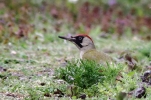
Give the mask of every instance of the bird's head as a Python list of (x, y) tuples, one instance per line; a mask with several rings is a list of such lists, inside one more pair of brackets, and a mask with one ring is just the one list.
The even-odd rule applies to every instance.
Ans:
[(86, 51), (91, 49), (95, 49), (95, 46), (92, 39), (90, 39), (92, 38), (85, 34), (79, 34), (79, 35), (68, 37), (63, 36), (59, 36), (59, 38), (64, 39), (73, 43), (77, 46), (80, 51)]

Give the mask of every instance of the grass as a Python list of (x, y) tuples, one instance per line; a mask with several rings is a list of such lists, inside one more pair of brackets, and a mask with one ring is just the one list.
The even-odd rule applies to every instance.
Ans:
[[(3, 100), (11, 100), (15, 99), (28, 100), (34, 100), (38, 99), (43, 100), (47, 100), (59, 98), (59, 99), (64, 100), (71, 98), (76, 99), (82, 96), (86, 95), (86, 99), (109, 99), (109, 97), (114, 99), (119, 97), (120, 93), (126, 93), (133, 90), (138, 87), (140, 82), (141, 82), (140, 77), (145, 70), (147, 70), (145, 66), (149, 65), (151, 58), (151, 43), (147, 41), (143, 40), (137, 36), (127, 35), (132, 34), (128, 31), (126, 35), (120, 39), (117, 39), (116, 36), (109, 36), (109, 38), (101, 38), (99, 35), (103, 32), (96, 26), (91, 30), (90, 35), (94, 40), (96, 47), (99, 51), (103, 51), (108, 53), (113, 57), (118, 58), (122, 56), (122, 54), (129, 53), (134, 57), (137, 58), (137, 66), (141, 70), (129, 70), (126, 64), (122, 64), (108, 65), (108, 67), (104, 67), (93, 62), (89, 62), (79, 61), (79, 53), (77, 48), (72, 44), (62, 40), (58, 38), (58, 35), (67, 35), (70, 31), (75, 30), (69, 25), (64, 23), (60, 27), (60, 31), (54, 30), (55, 22), (50, 15), (46, 16), (43, 16), (43, 13), (36, 13), (36, 17), (32, 17), (29, 24), (34, 26), (33, 31), (29, 31), (27, 39), (26, 37), (18, 38), (9, 34), (9, 28), (5, 27), (6, 31), (5, 32), (1, 32), (0, 36), (1, 46), (0, 50), (1, 54), (0, 59), (0, 98)], [(146, 100), (150, 100), (151, 96), (151, 88), (146, 88), (147, 93)], [(18, 25), (16, 22), (13, 27), (14, 31), (18, 30)], [(119, 74), (122, 76), (121, 81), (116, 81), (116, 79)], [(127, 98), (131, 100), (137, 99), (134, 97)], [(18, 18), (17, 15), (15, 21), (17, 22)], [(65, 66), (66, 61), (70, 62)], [(54, 70), (59, 69), (57, 73)], [(103, 72), (99, 73), (100, 69)], [(29, 16), (33, 16), (30, 13)], [(67, 77), (71, 75), (73, 77)], [(4, 14), (3, 10), (1, 13)], [(46, 31), (43, 30), (46, 29)]]
[[(8, 69), (5, 71), (1, 71), (0, 76), (1, 85), (0, 91), (1, 95), (0, 96), (3, 99), (17, 98), (28, 99), (26, 100), (33, 99), (49, 99), (50, 97), (45, 96), (46, 94), (50, 94), (51, 98), (55, 97), (54, 92), (57, 89), (61, 90), (65, 94), (70, 94), (71, 90), (66, 87), (70, 86), (75, 88), (72, 89), (75, 91), (74, 95), (78, 97), (83, 93), (89, 96), (89, 98), (109, 98), (108, 97), (116, 98), (119, 92), (127, 92), (137, 87), (138, 80), (141, 72), (133, 71), (128, 71), (127, 67), (124, 64), (124, 72), (121, 73), (123, 77), (122, 79), (123, 83), (120, 82), (116, 83), (115, 80), (115, 76), (118, 74), (114, 72), (114, 68), (120, 68), (123, 66), (119, 65), (113, 66), (112, 65), (113, 69), (109, 70), (107, 66), (105, 70), (104, 67), (93, 68), (92, 66), (85, 66), (85, 62), (83, 62), (83, 65), (76, 64), (76, 62), (70, 63), (65, 69), (67, 70), (62, 70), (62, 74), (70, 75), (73, 72), (76, 72), (72, 76), (77, 78), (76, 82), (67, 77), (66, 82), (60, 82), (60, 80), (54, 78), (54, 69), (62, 67), (62, 60), (64, 61), (66, 59), (71, 61), (79, 58), (78, 50), (74, 45), (69, 43), (63, 42), (58, 39), (57, 35), (50, 34), (54, 38), (53, 42), (49, 42), (49, 41), (45, 35), (42, 43), (41, 40), (37, 40), (37, 43), (33, 45), (32, 39), (31, 37), (31, 41), (18, 40), (10, 45), (11, 44), (2, 44), (0, 51), (4, 52), (3, 53), (0, 58), (0, 63), (3, 68)], [(131, 50), (136, 52), (130, 54), (140, 55), (138, 60), (138, 64), (143, 70), (143, 66), (149, 63), (149, 57), (143, 54), (145, 53), (138, 50), (143, 50), (149, 52), (148, 50), (150, 43), (146, 42), (146, 48), (143, 49), (139, 44), (144, 41), (136, 41), (130, 38), (129, 37), (129, 41), (123, 38), (124, 39), (117, 41), (113, 41), (115, 40), (110, 38), (106, 39), (95, 38), (95, 36), (91, 36), (96, 39), (95, 40), (96, 45), (98, 49), (103, 50), (111, 49), (116, 51), (110, 55), (114, 57), (119, 57), (118, 53), (127, 50), (124, 48), (128, 48)], [(103, 73), (97, 73), (100, 68), (105, 72)], [(143, 63), (139, 63), (143, 60), (142, 58), (148, 59)], [(107, 77), (99, 80), (99, 75), (100, 76)], [(83, 70), (93, 70), (92, 72), (88, 71), (84, 73)], [(149, 95), (151, 89), (147, 89)], [(12, 51), (16, 51), (16, 54), (13, 54)], [(92, 76), (92, 81), (88, 79)], [(83, 82), (88, 83), (83, 85)], [(67, 72), (68, 66), (70, 68)], [(75, 87), (71, 85), (74, 83)], [(108, 47), (105, 46), (109, 43)], [(82, 67), (84, 69), (78, 69)], [(79, 77), (85, 77), (81, 79)], [(14, 96), (8, 94), (10, 94), (16, 95)], [(46, 85), (41, 85), (43, 83)], [(74, 96), (71, 98), (75, 98)], [(65, 51), (68, 50), (68, 52)], [(116, 71), (122, 71), (121, 70)], [(38, 33), (41, 34), (43, 33)], [(32, 37), (35, 35), (31, 36)]]
[[(84, 92), (90, 97), (94, 96), (98, 96), (99, 93), (98, 88), (98, 83), (102, 84), (103, 87), (103, 83), (114, 84), (116, 80), (116, 78), (120, 72), (122, 68), (122, 66), (118, 65), (109, 65), (105, 66), (98, 64), (95, 62), (94, 61), (80, 60), (81, 61), (69, 62), (65, 68), (60, 68), (56, 70), (56, 75), (57, 77), (62, 79), (69, 83), (74, 85), (78, 88), (80, 88), (79, 91), (76, 90), (76, 92), (79, 92), (79, 93)], [(77, 94), (75, 95), (71, 95), (73, 96), (77, 96)]]
[(98, 82), (103, 81), (103, 75), (100, 75), (103, 73), (100, 73), (101, 69), (101, 66), (97, 66), (95, 63), (90, 61), (91, 62), (87, 61), (88, 62), (84, 61), (79, 61), (81, 62), (71, 62), (64, 68), (59, 68), (56, 73), (60, 74), (56, 76), (59, 76), (59, 78), (63, 79), (67, 82), (71, 84), (75, 84), (75, 85), (80, 87), (83, 88), (87, 88)]

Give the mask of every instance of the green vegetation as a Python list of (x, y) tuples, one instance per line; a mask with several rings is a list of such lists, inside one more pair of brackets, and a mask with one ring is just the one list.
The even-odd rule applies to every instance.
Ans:
[[(108, 64), (105, 66), (95, 63), (94, 61), (80, 60), (81, 61), (77, 61), (73, 62), (73, 61), (68, 63), (66, 67), (60, 68), (56, 70), (56, 75), (57, 77), (62, 79), (71, 84), (75, 85), (78, 89), (74, 90), (76, 91), (72, 90), (80, 93), (76, 93), (78, 94), (84, 92), (86, 92), (86, 95), (91, 96), (91, 97), (95, 95), (96, 96), (100, 95), (98, 87), (101, 89), (100, 87), (103, 86), (103, 88), (105, 84), (115, 84), (116, 80), (116, 78), (122, 69), (123, 65), (112, 65)], [(99, 86), (98, 84), (99, 82)], [(72, 96), (74, 96), (73, 94)], [(77, 96), (76, 94), (75, 96)], [(80, 91), (77, 91), (78, 90)]]
[(96, 62), (88, 61), (81, 61), (74, 63), (75, 62), (71, 62), (64, 68), (59, 68), (58, 72), (59, 76), (59, 78), (61, 78), (68, 82), (68, 83), (73, 84), (82, 88), (87, 88), (99, 82), (103, 81), (103, 79), (104, 75), (101, 73), (99, 72), (103, 69), (100, 69), (104, 66), (99, 66), (96, 64), (94, 63)]

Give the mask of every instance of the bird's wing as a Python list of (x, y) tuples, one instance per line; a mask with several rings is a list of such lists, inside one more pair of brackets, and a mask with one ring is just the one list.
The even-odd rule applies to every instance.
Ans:
[(93, 49), (91, 50), (90, 50), (85, 53), (84, 54), (82, 58), (84, 59), (93, 60), (99, 62), (111, 62), (112, 60), (112, 58), (103, 52), (98, 52), (97, 50)]

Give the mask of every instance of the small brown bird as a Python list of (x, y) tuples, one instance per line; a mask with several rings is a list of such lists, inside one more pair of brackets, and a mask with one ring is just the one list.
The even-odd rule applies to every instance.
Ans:
[(103, 52), (98, 52), (96, 49), (93, 41), (88, 35), (84, 34), (79, 34), (81, 35), (71, 36), (72, 37), (59, 36), (59, 38), (64, 39), (71, 42), (75, 44), (80, 51), (80, 58), (83, 59), (92, 60), (100, 63), (113, 62), (115, 61), (108, 55)]

